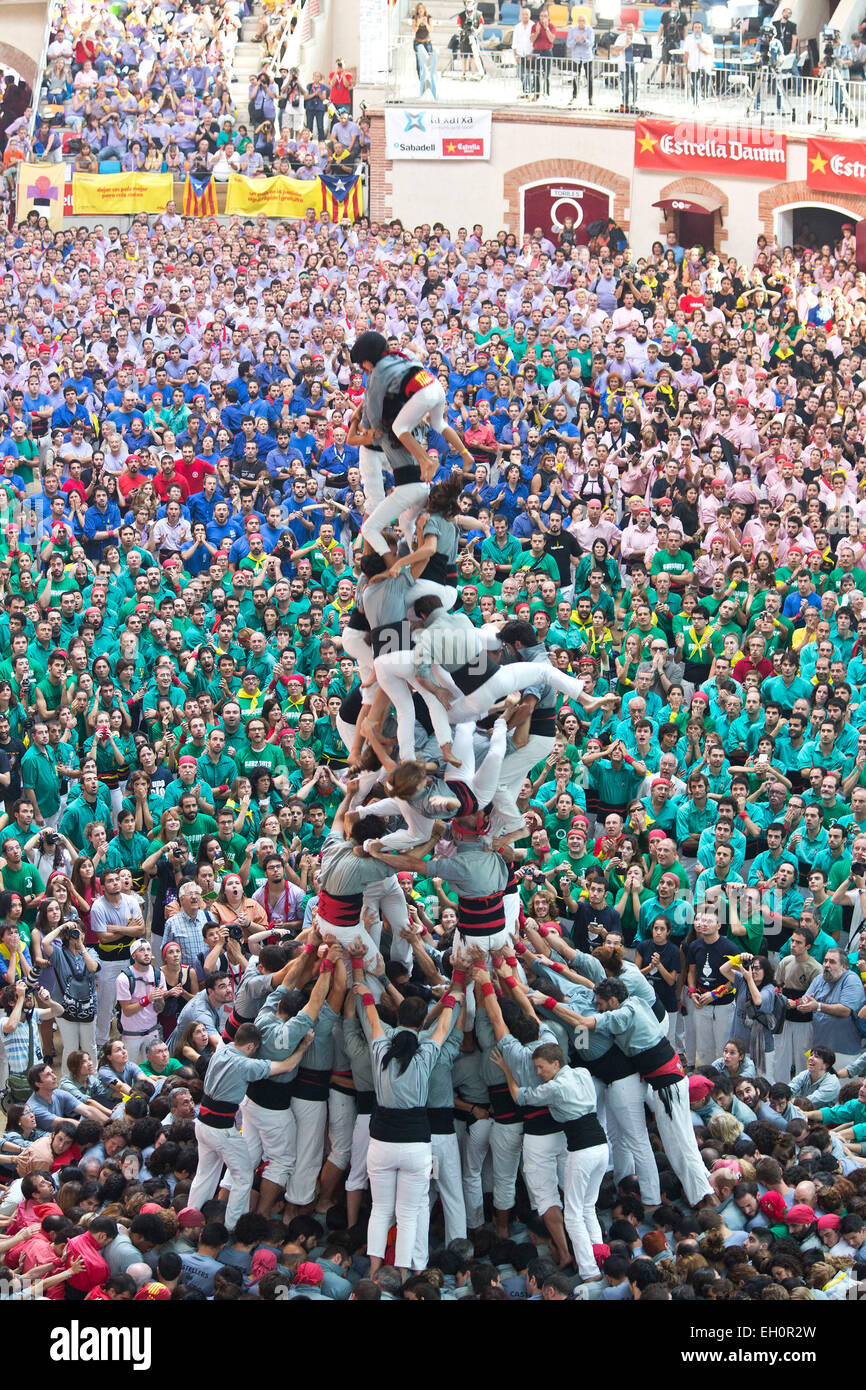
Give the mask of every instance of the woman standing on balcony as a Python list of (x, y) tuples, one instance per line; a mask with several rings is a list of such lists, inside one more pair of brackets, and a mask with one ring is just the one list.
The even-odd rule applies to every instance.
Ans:
[(437, 98), (435, 83), (436, 56), (432, 43), (432, 33), (433, 21), (423, 3), (417, 3), (412, 16), (413, 42), (418, 76), (420, 84), (420, 94), (422, 97), (429, 82), (434, 101)]

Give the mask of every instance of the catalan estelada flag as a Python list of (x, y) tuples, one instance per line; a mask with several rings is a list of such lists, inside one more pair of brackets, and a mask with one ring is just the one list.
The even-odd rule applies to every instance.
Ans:
[(363, 192), (360, 174), (348, 173), (324, 174), (320, 175), (323, 211), (327, 211), (334, 222), (346, 218), (356, 222), (363, 214)]
[(212, 176), (202, 179), (188, 175), (186, 181), (184, 192), (183, 215), (190, 217), (198, 217), (215, 216), (217, 212), (216, 194), (214, 181)]

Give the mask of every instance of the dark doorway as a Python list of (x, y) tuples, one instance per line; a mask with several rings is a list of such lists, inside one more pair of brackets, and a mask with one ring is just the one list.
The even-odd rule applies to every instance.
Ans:
[(717, 213), (679, 212), (677, 216), (678, 220), (678, 240), (680, 245), (687, 249), (697, 245), (707, 250), (714, 249), (716, 232), (719, 222)]
[(818, 206), (803, 206), (792, 209), (792, 237), (794, 245), (800, 245), (810, 248), (817, 248), (826, 243), (832, 246), (842, 238), (842, 224), (856, 224), (856, 219), (844, 212)]

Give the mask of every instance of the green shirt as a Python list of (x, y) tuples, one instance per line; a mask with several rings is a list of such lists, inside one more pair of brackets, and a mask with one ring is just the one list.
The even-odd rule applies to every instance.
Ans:
[(49, 818), (55, 816), (60, 807), (60, 780), (56, 771), (56, 762), (53, 752), (40, 750), (35, 744), (31, 745), (21, 760), (20, 769), (23, 789), (34, 793), (39, 810), (43, 816)]
[[(36, 868), (24, 860), (19, 870), (13, 871), (7, 864), (2, 870), (5, 891), (19, 894), (23, 898), (41, 894), (44, 890), (45, 884)], [(38, 904), (24, 910), (24, 920), (31, 926), (35, 923)]]

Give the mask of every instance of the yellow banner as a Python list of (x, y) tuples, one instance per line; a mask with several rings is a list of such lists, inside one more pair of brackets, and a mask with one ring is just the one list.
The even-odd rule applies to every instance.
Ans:
[(173, 196), (173, 176), (169, 173), (124, 173), (99, 175), (76, 173), (73, 177), (73, 214), (98, 215), (149, 213), (162, 213)]
[(51, 229), (57, 231), (63, 227), (65, 167), (62, 163), (52, 164), (33, 164), (21, 162), (17, 167), (17, 219), (22, 222), (32, 210), (46, 218)]
[(230, 174), (225, 212), (229, 214), (257, 215), (262, 213), (266, 216), (293, 219), (302, 218), (310, 208), (318, 212), (322, 209), (321, 187), (318, 180), (296, 180), (280, 175), (269, 178), (249, 178), (236, 174)]

